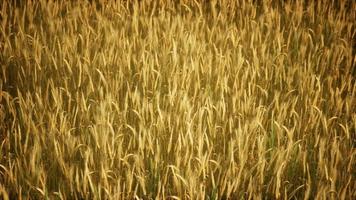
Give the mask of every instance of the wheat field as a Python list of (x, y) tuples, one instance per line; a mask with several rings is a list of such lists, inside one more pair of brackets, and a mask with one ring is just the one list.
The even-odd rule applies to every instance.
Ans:
[(1, 4), (0, 73), (0, 199), (258, 199), (356, 199), (356, 55), (356, 3), (352, 1), (257, 1), (227, 0), (209, 1), (197, 0), (123, 1), (5, 0)]

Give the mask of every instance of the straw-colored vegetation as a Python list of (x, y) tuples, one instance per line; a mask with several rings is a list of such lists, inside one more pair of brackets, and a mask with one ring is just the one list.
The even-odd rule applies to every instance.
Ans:
[(216, 2), (183, 1), (179, 3), (166, 1), (121, 2), (91, 3), (87, 1), (17, 1), (3, 0), (0, 6), (1, 10), (0, 133), (0, 198), (7, 199), (266, 199), (356, 199), (356, 114), (355, 19), (356, 3), (352, 1), (315, 1), (283, 3), (285, 1), (262, 1), (258, 3), (223, 0)]

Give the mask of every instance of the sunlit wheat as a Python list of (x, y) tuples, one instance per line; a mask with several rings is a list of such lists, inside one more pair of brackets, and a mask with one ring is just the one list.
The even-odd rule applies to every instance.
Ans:
[(230, 1), (226, 0), (212, 1), (45, 1), (13, 1), (5, 0), (0, 2), (0, 64), (0, 199), (356, 199), (355, 171), (356, 117), (355, 17), (356, 5), (353, 1)]

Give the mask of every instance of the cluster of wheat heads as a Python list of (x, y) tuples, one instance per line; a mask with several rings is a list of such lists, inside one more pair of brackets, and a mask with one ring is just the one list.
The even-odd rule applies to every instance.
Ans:
[(300, 1), (264, 1), (260, 3), (222, 0), (217, 2), (180, 1), (111, 1), (107, 2), (69, 1), (15, 1), (5, 0), (1, 2), (0, 73), (0, 198), (5, 199), (281, 199), (356, 199), (355, 168), (356, 120), (355, 17), (356, 3), (352, 1), (311, 1), (307, 4)]

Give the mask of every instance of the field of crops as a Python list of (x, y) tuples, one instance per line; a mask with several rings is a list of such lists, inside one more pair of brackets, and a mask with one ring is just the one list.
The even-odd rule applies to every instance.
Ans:
[(356, 1), (255, 1), (229, 0), (207, 1), (200, 0), (162, 1), (77, 1), (29, 0), (19, 1), (3, 0), (0, 4), (0, 103), (0, 199), (311, 199), (356, 199), (356, 17)]

